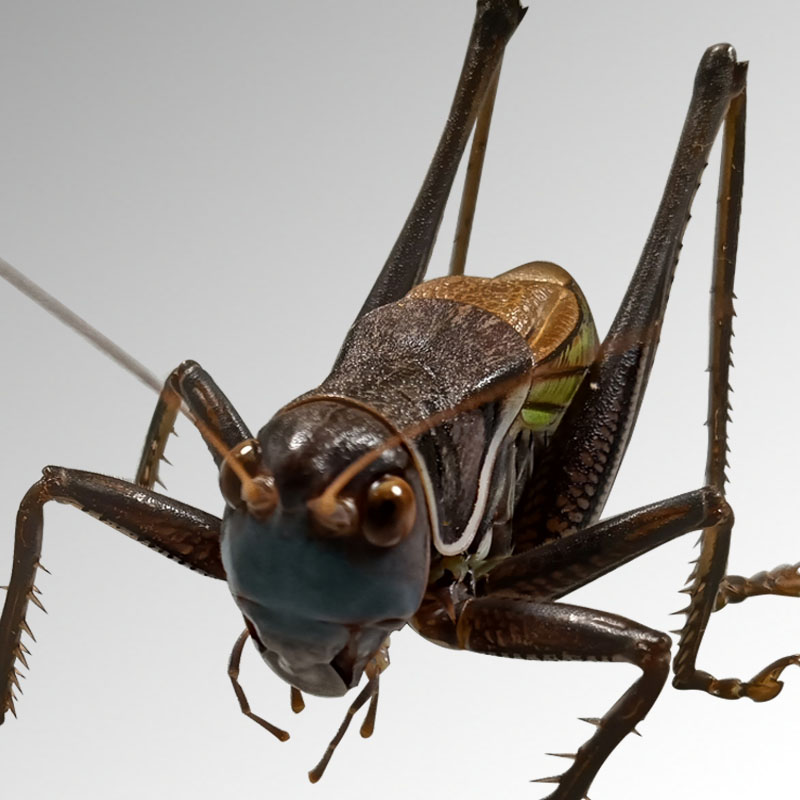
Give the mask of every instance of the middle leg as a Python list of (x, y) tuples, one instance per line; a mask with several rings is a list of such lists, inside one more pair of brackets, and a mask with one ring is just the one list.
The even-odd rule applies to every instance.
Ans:
[(470, 651), (510, 657), (544, 660), (616, 661), (634, 664), (642, 670), (642, 674), (601, 719), (587, 719), (596, 726), (595, 734), (574, 754), (573, 764), (561, 775), (539, 780), (558, 785), (546, 800), (573, 800), (584, 797), (597, 772), (613, 749), (646, 715), (663, 687), (669, 671), (671, 641), (667, 635), (640, 625), (617, 615), (559, 603), (539, 603), (521, 599), (487, 597), (468, 602), (457, 619), (456, 632), (459, 646)]

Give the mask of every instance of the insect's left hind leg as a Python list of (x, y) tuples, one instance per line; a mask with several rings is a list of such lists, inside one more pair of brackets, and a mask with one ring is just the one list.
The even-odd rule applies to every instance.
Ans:
[[(724, 496), (728, 383), (734, 272), (743, 178), (746, 64), (737, 62), (731, 45), (716, 45), (707, 50), (698, 66), (692, 99), (662, 200), (634, 276), (601, 348), (539, 463), (534, 481), (522, 491), (513, 520), (515, 553), (524, 553), (551, 539), (569, 537), (597, 522), (630, 438), (655, 355), (674, 271), (691, 204), (719, 127), (725, 127), (718, 207), (711, 326), (711, 388), (709, 402), (709, 443), (706, 484)], [(776, 677), (786, 666), (800, 662), (796, 655), (772, 663), (750, 681), (734, 679), (721, 681), (695, 668), (697, 650), (724, 578), (733, 519), (726, 518), (703, 530), (703, 549), (691, 579), (689, 613), (674, 663), (676, 687), (701, 689), (726, 698), (770, 699), (781, 689)]]
[[(768, 665), (748, 682), (736, 678), (718, 679), (696, 668), (696, 657), (711, 613), (732, 601), (739, 602), (749, 597), (764, 594), (800, 596), (800, 577), (797, 566), (783, 565), (769, 572), (761, 572), (749, 579), (725, 575), (733, 522), (730, 518), (704, 529), (701, 537), (702, 547), (687, 589), (690, 598), (686, 623), (681, 632), (679, 646), (674, 662), (675, 688), (698, 689), (726, 699), (745, 697), (758, 701), (770, 700), (779, 693), (783, 684), (778, 678), (785, 668), (793, 664), (800, 666), (800, 655), (787, 656)], [(733, 99), (725, 121), (720, 176), (714, 266), (712, 286), (709, 411), (707, 423), (709, 435), (705, 483), (724, 494), (727, 445), (727, 423), (729, 419), (729, 380), (733, 309), (733, 287), (743, 182), (746, 105), (745, 91)]]
[(735, 50), (729, 45), (717, 45), (706, 50), (698, 66), (692, 96), (672, 167), (650, 232), (630, 284), (605, 339), (537, 465), (532, 481), (522, 491), (515, 508), (513, 524), (515, 553), (525, 552), (548, 540), (569, 536), (599, 520), (633, 430), (657, 349), (674, 272), (693, 199), (719, 129), (745, 87), (746, 65), (736, 61)]

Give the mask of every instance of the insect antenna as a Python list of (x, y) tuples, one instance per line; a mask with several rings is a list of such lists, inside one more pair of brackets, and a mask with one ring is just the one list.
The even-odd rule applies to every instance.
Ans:
[[(33, 301), (76, 333), (84, 338), (97, 349), (159, 395), (165, 383), (139, 361), (52, 295), (5, 260), (0, 257), (0, 276)], [(181, 403), (180, 410), (198, 429), (211, 446), (225, 459), (231, 451), (206, 424), (191, 413), (185, 403)], [(237, 461), (233, 458), (230, 465), (244, 484), (249, 483), (253, 479)]]
[(6, 261), (0, 257), (0, 276), (75, 332), (86, 339), (95, 347), (117, 363), (143, 383), (158, 393), (161, 389), (162, 383), (155, 374), (82, 318)]

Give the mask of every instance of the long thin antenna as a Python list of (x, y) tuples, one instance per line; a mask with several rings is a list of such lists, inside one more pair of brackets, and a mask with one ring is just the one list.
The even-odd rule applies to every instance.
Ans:
[[(137, 360), (53, 296), (6, 261), (0, 257), (0, 276), (71, 329), (83, 337), (92, 345), (161, 396), (164, 382)], [(206, 423), (191, 412), (185, 402), (181, 401), (179, 411), (196, 426), (206, 440), (222, 457), (226, 457), (230, 451), (215, 431)], [(230, 464), (244, 484), (253, 479), (235, 459)]]
[(16, 288), (67, 326), (90, 342), (95, 347), (113, 360), (157, 393), (160, 393), (163, 382), (142, 364), (87, 322), (6, 261), (0, 257), (0, 275)]

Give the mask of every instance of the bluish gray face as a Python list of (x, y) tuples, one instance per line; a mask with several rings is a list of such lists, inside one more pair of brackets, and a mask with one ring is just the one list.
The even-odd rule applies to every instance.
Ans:
[[(315, 695), (340, 696), (358, 683), (367, 664), (391, 632), (403, 626), (417, 610), (426, 585), (429, 555), (429, 524), (421, 487), (407, 451), (401, 447), (388, 448), (364, 466), (335, 496), (347, 518), (343, 524), (340, 513), (329, 518), (313, 504), (339, 475), (360, 457), (381, 447), (393, 433), (365, 411), (329, 401), (316, 401), (279, 414), (259, 434), (262, 468), (273, 478), (277, 501), (268, 515), (253, 516), (246, 507), (228, 508), (223, 519), (221, 550), (229, 586), (263, 658), (277, 674), (293, 686)], [(401, 521), (402, 537), (379, 537), (381, 526), (397, 527), (398, 509), (407, 513)]]

